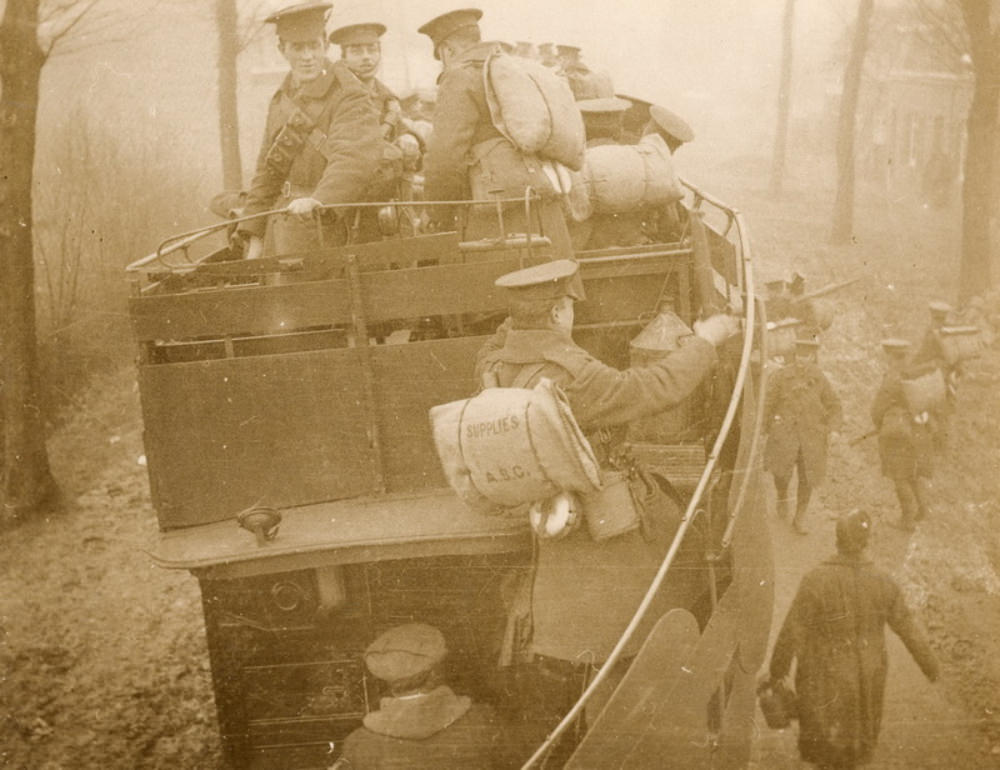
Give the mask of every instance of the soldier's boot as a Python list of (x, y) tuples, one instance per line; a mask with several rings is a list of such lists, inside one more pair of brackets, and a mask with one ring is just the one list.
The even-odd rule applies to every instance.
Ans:
[(804, 475), (800, 475), (797, 493), (796, 506), (796, 513), (792, 523), (793, 530), (796, 534), (803, 535), (808, 534), (809, 529), (806, 525), (806, 515), (812, 491), (810, 486)]
[(788, 518), (789, 514), (789, 503), (788, 492), (789, 480), (786, 478), (775, 477), (776, 503), (776, 512), (778, 517), (784, 520)]
[(891, 522), (891, 526), (910, 532), (914, 531), (916, 514), (918, 509), (917, 499), (912, 482), (908, 479), (900, 479), (895, 482), (897, 496), (900, 504), (901, 516), (898, 522)]

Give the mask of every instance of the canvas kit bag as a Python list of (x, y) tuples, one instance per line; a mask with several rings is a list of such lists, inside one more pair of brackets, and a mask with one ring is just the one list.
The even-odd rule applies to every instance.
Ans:
[(635, 146), (610, 144), (586, 148), (583, 179), (595, 213), (617, 214), (630, 212), (643, 205), (663, 205), (682, 200), (683, 190), (674, 168), (670, 151), (662, 137), (656, 134), (645, 135)]
[(470, 508), (483, 512), (545, 500), (563, 492), (592, 493), (600, 489), (601, 482), (598, 464), (592, 448), (577, 424), (563, 392), (548, 379), (543, 378), (532, 388), (487, 388), (474, 397), (437, 406), (430, 410), (433, 438), (448, 484)]
[(494, 126), (521, 152), (558, 162), (575, 171), (582, 167), (586, 138), (582, 116), (568, 82), (540, 63), (509, 55), (502, 52), (494, 52), (485, 62), (483, 74), (487, 103)]
[(966, 360), (982, 355), (983, 343), (981, 331), (977, 326), (944, 326), (939, 331), (939, 338), (944, 358), (950, 366)]

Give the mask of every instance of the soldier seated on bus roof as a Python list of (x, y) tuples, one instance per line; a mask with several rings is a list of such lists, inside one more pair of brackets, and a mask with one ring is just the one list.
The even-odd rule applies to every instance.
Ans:
[(434, 768), (438, 770), (502, 767), (505, 748), (496, 714), (490, 706), (472, 703), (470, 697), (457, 695), (443, 682), (441, 668), (447, 649), (443, 634), (435, 627), (419, 622), (392, 627), (374, 640), (364, 653), (364, 662), (371, 674), (388, 685), (390, 696), (381, 698), (378, 709), (364, 716), (363, 725), (349, 735), (344, 743), (343, 754), (330, 770), (374, 770), (382, 768)]

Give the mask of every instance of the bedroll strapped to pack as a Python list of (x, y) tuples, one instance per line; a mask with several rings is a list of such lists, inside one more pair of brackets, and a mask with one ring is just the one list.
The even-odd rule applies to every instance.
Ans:
[(430, 411), (433, 437), (445, 475), (451, 487), (465, 503), (475, 510), (483, 512), (544, 500), (564, 491), (587, 493), (597, 491), (601, 486), (598, 464), (592, 449), (576, 422), (565, 396), (550, 380), (543, 378), (532, 388), (487, 388), (474, 397), (433, 407)]
[(674, 168), (669, 149), (660, 135), (651, 134), (643, 137), (636, 145), (603, 145), (587, 148), (585, 155), (585, 162), (582, 174), (595, 213), (626, 213), (644, 205), (661, 205), (682, 200), (683, 190)]
[(496, 51), (486, 60), (483, 73), (487, 101), (494, 126), (523, 153), (558, 162), (574, 170), (579, 170), (583, 165), (586, 136), (582, 117), (569, 84), (550, 69), (536, 62)]

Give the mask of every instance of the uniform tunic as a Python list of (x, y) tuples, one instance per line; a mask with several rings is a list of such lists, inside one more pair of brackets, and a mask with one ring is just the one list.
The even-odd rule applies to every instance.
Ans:
[[(604, 661), (632, 617), (669, 545), (669, 538), (647, 540), (636, 530), (600, 543), (591, 539), (584, 525), (560, 541), (539, 541), (537, 567), (532, 594), (532, 653), (579, 663)], [(619, 426), (676, 405), (693, 391), (711, 369), (716, 358), (712, 344), (695, 336), (656, 364), (620, 370), (602, 364), (573, 342), (569, 335), (552, 330), (509, 330), (502, 348), (488, 351), (480, 361), (480, 368), (497, 373), (500, 386), (509, 387), (523, 367), (545, 364), (531, 379), (531, 384), (546, 376), (564, 390), (578, 424), (585, 432), (604, 427)], [(688, 575), (698, 578), (696, 570), (682, 570), (671, 589), (682, 594), (690, 588), (682, 579)], [(640, 630), (624, 654), (634, 655), (645, 636)], [(646, 632), (658, 614), (650, 612)]]
[(876, 744), (880, 728), (888, 663), (883, 630), (886, 623), (900, 637), (926, 676), (932, 680), (937, 678), (937, 663), (927, 641), (909, 613), (898, 585), (887, 575), (860, 557), (837, 555), (809, 572), (803, 579), (776, 642), (770, 665), (770, 678), (780, 680), (788, 674), (793, 657), (798, 660), (796, 679), (799, 714), (799, 748), (803, 759), (818, 764), (852, 766), (869, 758)]
[[(319, 77), (296, 88), (290, 73), (271, 99), (262, 146), (246, 203), (246, 214), (254, 214), (285, 205), (293, 198), (312, 197), (324, 204), (350, 203), (359, 200), (381, 156), (382, 147), (377, 112), (368, 93), (343, 62), (328, 62)], [(292, 162), (286, 176), (279, 176), (266, 162), (268, 150), (296, 107), (294, 98), (311, 108), (314, 116), (325, 105), (318, 127), (326, 136), (323, 148), (326, 156), (307, 142)], [(261, 219), (240, 224), (240, 229), (252, 235), (263, 236), (267, 222)]]
[[(552, 187), (542, 169), (538, 158), (523, 155), (494, 126), (487, 103), (483, 69), (488, 56), (498, 48), (498, 43), (483, 42), (470, 47), (445, 69), (439, 79), (432, 131), (424, 160), (425, 198), (432, 201), (489, 200), (498, 194), (502, 197), (523, 197), (526, 185), (550, 197), (533, 205), (537, 210), (529, 228), (536, 233), (541, 229), (552, 241), (557, 257), (570, 257), (572, 252), (565, 221), (559, 202), (551, 197)], [(465, 236), (470, 239), (498, 237), (500, 233), (494, 207), (487, 211), (471, 212)], [(504, 222), (506, 232), (526, 232), (529, 224), (524, 220), (523, 204), (505, 207)], [(438, 208), (435, 212), (440, 217), (445, 213)], [(536, 217), (542, 217), (540, 229)]]
[(899, 373), (890, 372), (885, 375), (872, 405), (871, 416), (874, 424), (879, 431), (879, 449), (882, 473), (887, 477), (897, 480), (914, 480), (917, 476), (930, 477), (933, 466), (933, 430), (930, 416), (921, 422), (915, 421), (905, 401)]
[(413, 768), (433, 768), (437, 770), (468, 770), (481, 768), (502, 767), (505, 749), (496, 715), (489, 706), (471, 704), (469, 697), (457, 696), (445, 685), (430, 692), (408, 697), (382, 699), (379, 710), (366, 716), (363, 726), (351, 733), (345, 741), (342, 757), (334, 767), (340, 770), (409, 770)]
[(802, 453), (809, 484), (819, 484), (826, 473), (828, 432), (839, 429), (842, 418), (841, 402), (827, 378), (814, 362), (786, 364), (769, 379), (764, 418), (769, 433), (765, 453), (765, 469), (781, 479), (790, 477), (799, 453)]

